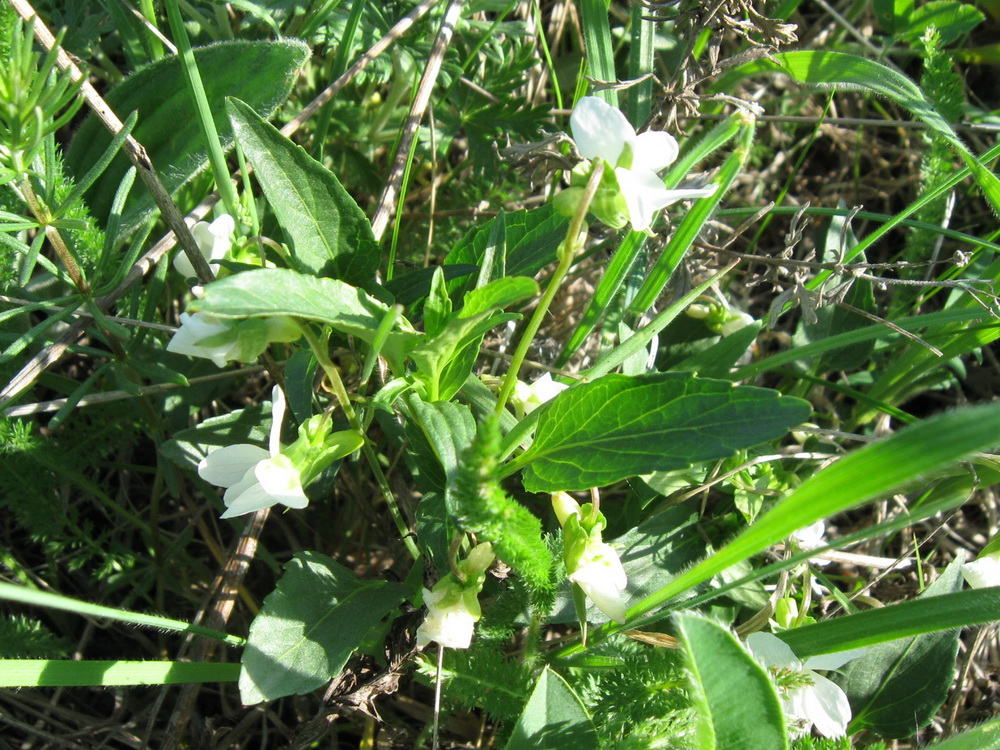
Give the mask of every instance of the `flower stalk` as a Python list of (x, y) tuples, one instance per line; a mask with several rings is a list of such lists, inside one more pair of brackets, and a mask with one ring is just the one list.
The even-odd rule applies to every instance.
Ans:
[(597, 160), (569, 226), (566, 238), (557, 252), (558, 265), (521, 338), (513, 356), (506, 376), (497, 398), (496, 414), (501, 414), (517, 383), (520, 370), (530, 347), (553, 300), (575, 259), (585, 246), (586, 238), (586, 215), (600, 185), (604, 170), (604, 161)]

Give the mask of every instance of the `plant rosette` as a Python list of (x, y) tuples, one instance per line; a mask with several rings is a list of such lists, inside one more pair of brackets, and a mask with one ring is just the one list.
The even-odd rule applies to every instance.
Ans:
[(417, 648), (423, 648), (431, 642), (437, 642), (443, 647), (465, 649), (470, 646), (475, 624), (482, 617), (478, 597), (485, 581), (485, 573), (495, 558), (491, 544), (485, 541), (472, 549), (466, 559), (456, 564), (456, 572), (451, 572), (442, 577), (433, 588), (422, 590), (423, 601), (428, 611), (425, 619), (416, 632)]
[(562, 214), (572, 216), (576, 211), (593, 168), (593, 160), (602, 159), (610, 168), (606, 168), (589, 209), (599, 221), (612, 228), (620, 228), (630, 223), (635, 231), (652, 234), (650, 227), (658, 211), (680, 200), (709, 197), (715, 193), (716, 186), (668, 190), (656, 172), (672, 164), (678, 156), (679, 148), (674, 137), (663, 131), (648, 131), (638, 134), (621, 112), (597, 97), (589, 96), (580, 99), (570, 118), (570, 127), (579, 153), (589, 161), (581, 163), (571, 171), (570, 186), (554, 198), (554, 206)]
[(595, 513), (591, 503), (580, 506), (568, 493), (558, 492), (552, 495), (553, 507), (563, 530), (564, 558), (568, 579), (576, 586), (610, 619), (618, 623), (625, 623), (627, 608), (624, 593), (627, 583), (627, 576), (616, 551), (602, 539), (602, 533), (607, 523), (602, 513)]
[(746, 646), (753, 656), (768, 670), (775, 680), (785, 713), (795, 733), (804, 735), (814, 726), (824, 737), (833, 738), (844, 736), (852, 716), (850, 705), (846, 695), (841, 688), (814, 670), (833, 670), (866, 654), (867, 648), (856, 649), (810, 657), (802, 662), (784, 641), (772, 634), (757, 631), (746, 638)]
[(280, 441), (281, 426), (286, 409), (286, 401), (281, 389), (276, 386), (272, 389), (272, 419), (268, 450), (254, 444), (238, 444), (220, 448), (207, 455), (198, 465), (198, 475), (210, 483), (226, 488), (224, 499), (226, 509), (221, 518), (236, 517), (281, 504), (291, 508), (305, 508), (309, 501), (304, 488), (334, 461), (358, 450), (363, 443), (363, 438), (352, 430), (331, 432), (332, 422), (326, 414), (313, 416), (300, 426), (297, 440), (283, 450)]

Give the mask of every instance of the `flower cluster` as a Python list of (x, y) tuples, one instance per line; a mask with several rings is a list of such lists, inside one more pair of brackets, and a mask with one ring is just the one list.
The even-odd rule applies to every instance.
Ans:
[(626, 618), (626, 605), (624, 594), (627, 583), (627, 576), (617, 553), (611, 546), (602, 540), (602, 532), (607, 522), (602, 513), (595, 513), (592, 504), (579, 505), (568, 493), (558, 492), (552, 495), (553, 508), (563, 529), (564, 559), (569, 580), (575, 585), (611, 620), (622, 624)]
[[(648, 233), (657, 212), (663, 208), (681, 200), (709, 197), (715, 193), (716, 186), (668, 190), (656, 173), (675, 161), (678, 155), (678, 144), (672, 136), (662, 131), (648, 131), (638, 134), (621, 112), (597, 97), (590, 96), (581, 98), (569, 119), (574, 140), (581, 155), (589, 160), (603, 160), (608, 166), (590, 208), (591, 212), (603, 223), (613, 228), (620, 228), (630, 222), (634, 230)], [(571, 172), (571, 187), (561, 192), (554, 202), (557, 209), (568, 216), (574, 213), (583, 193), (583, 188), (590, 176), (593, 163), (585, 162)]]
[(431, 642), (436, 642), (445, 647), (464, 649), (470, 646), (475, 624), (482, 617), (478, 597), (485, 580), (485, 573), (495, 558), (491, 544), (485, 541), (473, 548), (466, 559), (455, 564), (456, 570), (443, 576), (432, 589), (423, 588), (423, 600), (428, 610), (425, 620), (419, 627), (416, 634), (418, 648), (423, 648)]

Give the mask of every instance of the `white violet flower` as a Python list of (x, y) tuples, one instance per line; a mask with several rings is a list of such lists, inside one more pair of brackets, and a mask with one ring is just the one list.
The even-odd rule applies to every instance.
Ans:
[(864, 655), (867, 649), (862, 648), (815, 656), (801, 661), (784, 641), (770, 633), (756, 632), (746, 638), (746, 647), (758, 661), (778, 678), (779, 692), (786, 715), (802, 733), (807, 733), (813, 725), (825, 737), (832, 738), (844, 736), (853, 714), (846, 695), (840, 687), (814, 670), (832, 670)]
[(565, 384), (556, 382), (552, 379), (551, 374), (547, 372), (530, 384), (517, 380), (510, 400), (519, 419), (528, 414), (555, 397), (569, 386)]
[(1000, 549), (994, 552), (985, 554), (980, 554), (976, 560), (962, 564), (961, 571), (963, 577), (971, 588), (984, 588), (996, 586), (1000, 586)]
[(708, 197), (715, 193), (716, 187), (668, 190), (656, 173), (675, 161), (679, 151), (677, 141), (664, 131), (648, 131), (638, 134), (621, 112), (598, 97), (588, 96), (580, 99), (570, 118), (570, 124), (574, 139), (581, 155), (588, 159), (600, 158), (606, 162), (613, 171), (624, 207), (624, 216), (612, 217), (606, 209), (602, 211), (599, 205), (602, 196), (597, 196), (592, 209), (601, 220), (616, 228), (630, 222), (634, 230), (648, 232), (657, 211), (680, 200)]
[(252, 318), (240, 321), (219, 318), (208, 313), (199, 312), (189, 313), (185, 312), (180, 315), (181, 326), (167, 344), (166, 351), (209, 359), (218, 367), (224, 367), (228, 361), (252, 362), (257, 359), (270, 343), (296, 341), (302, 334), (294, 320), (286, 316), (277, 316), (266, 318)]
[[(231, 243), (230, 238), (235, 229), (235, 221), (229, 214), (222, 214), (211, 223), (203, 221), (196, 223), (191, 229), (192, 234), (202, 254), (208, 263), (222, 259), (230, 249)], [(173, 266), (184, 278), (192, 278), (197, 276), (194, 267), (184, 251), (180, 250), (173, 260)]]
[(564, 557), (568, 580), (579, 587), (588, 598), (610, 619), (619, 623), (625, 622), (627, 607), (624, 593), (627, 585), (627, 575), (616, 551), (602, 540), (602, 532), (607, 523), (602, 514), (598, 513), (592, 518), (592, 504), (586, 504), (581, 507), (568, 493), (558, 492), (552, 495), (553, 508), (563, 529)]
[(444, 647), (464, 649), (470, 646), (475, 624), (481, 618), (481, 608), (478, 601), (478, 596), (485, 581), (485, 573), (495, 558), (491, 544), (485, 541), (472, 549), (466, 559), (455, 564), (465, 578), (461, 580), (452, 571), (441, 578), (432, 590), (423, 588), (423, 601), (428, 610), (425, 620), (419, 627), (416, 634), (417, 647), (422, 648), (434, 641)]
[(220, 448), (207, 455), (198, 465), (198, 475), (210, 483), (226, 488), (224, 499), (227, 508), (221, 517), (228, 518), (255, 512), (279, 503), (292, 508), (305, 508), (308, 504), (300, 471), (287, 456), (281, 455), (280, 432), (286, 408), (285, 398), (281, 389), (275, 385), (272, 391), (272, 421), (268, 450), (253, 444), (239, 444)]

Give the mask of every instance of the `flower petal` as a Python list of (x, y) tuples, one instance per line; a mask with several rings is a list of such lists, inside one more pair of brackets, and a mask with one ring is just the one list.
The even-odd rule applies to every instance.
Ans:
[(668, 191), (660, 178), (652, 171), (641, 169), (631, 169), (617, 168), (615, 172), (621, 193), (625, 200), (630, 222), (635, 231), (648, 231), (657, 211), (671, 203), (671, 191)]
[(448, 588), (437, 591), (423, 589), (424, 602), (428, 609), (427, 616), (417, 631), (417, 647), (422, 648), (433, 641), (445, 647), (466, 649), (470, 646), (475, 624), (477, 617), (469, 610), (461, 597), (453, 605), (445, 607), (439, 606), (439, 602), (449, 593)]
[(621, 155), (625, 145), (636, 139), (635, 130), (621, 112), (597, 97), (587, 96), (579, 100), (570, 118), (570, 124), (574, 139), (581, 154), (588, 159), (601, 158), (614, 166)]
[(247, 444), (236, 444), (218, 449), (209, 454), (199, 463), (198, 473), (201, 478), (215, 485), (226, 488), (230, 488), (242, 480), (245, 476), (259, 461), (268, 458), (268, 452), (258, 446)]
[(868, 651), (867, 647), (860, 648), (813, 656), (806, 659), (804, 663), (804, 668), (811, 670), (833, 670), (839, 668), (848, 662), (861, 657)]
[(271, 507), (277, 502), (256, 481), (248, 488), (230, 500), (229, 496), (231, 491), (227, 491), (226, 496), (227, 509), (220, 518), (231, 518)]
[(284, 417), (286, 409), (286, 400), (284, 392), (279, 386), (275, 385), (272, 389), (272, 412), (271, 410), (272, 423), (270, 432), (269, 445), (270, 455), (275, 456), (280, 453), (281, 447), (280, 443), (281, 427)]
[(652, 171), (658, 171), (673, 163), (677, 158), (679, 150), (676, 140), (669, 134), (663, 131), (647, 131), (638, 135), (632, 144), (633, 152), (633, 166)]
[(811, 674), (814, 683), (812, 687), (804, 689), (807, 717), (822, 735), (829, 738), (844, 736), (852, 716), (850, 705), (847, 697), (841, 688), (823, 676)]
[(586, 549), (576, 568), (568, 576), (569, 580), (579, 585), (589, 599), (607, 616), (616, 622), (623, 623), (626, 618), (627, 605), (623, 593), (627, 584), (627, 576), (618, 556), (614, 549), (605, 542), (588, 542)]
[(980, 556), (977, 560), (962, 565), (961, 572), (966, 582), (973, 588), (985, 588), (1000, 585), (1000, 561), (993, 555)]
[(746, 645), (756, 659), (768, 667), (775, 667), (801, 669), (802, 664), (788, 645), (775, 635), (763, 632), (756, 632), (747, 636)]
[(300, 472), (286, 456), (279, 454), (257, 464), (254, 470), (255, 477), (263, 489), (272, 499), (272, 504), (278, 502), (292, 508), (305, 508), (308, 504), (308, 497), (304, 494)]
[(210, 359), (219, 367), (225, 366), (234, 348), (238, 346), (238, 339), (235, 334), (227, 338), (224, 343), (213, 346), (205, 346), (200, 342), (232, 330), (230, 326), (211, 315), (202, 313), (182, 313), (180, 317), (181, 326), (168, 343), (166, 348), (169, 352)]

